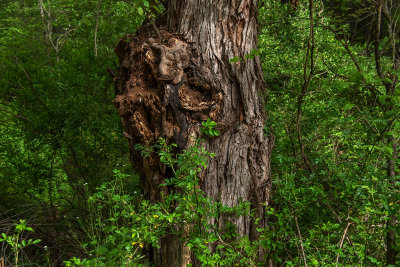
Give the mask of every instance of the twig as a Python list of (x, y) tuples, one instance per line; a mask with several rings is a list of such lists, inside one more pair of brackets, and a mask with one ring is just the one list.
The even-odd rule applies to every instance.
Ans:
[(216, 233), (220, 243), (230, 248), (241, 255), (247, 262), (248, 266), (256, 266), (254, 262), (250, 259), (246, 257), (245, 256), (242, 251), (238, 250), (233, 246), (228, 243), (225, 242), (220, 235), (218, 231), (214, 232)]
[[(161, 40), (162, 40), (162, 37), (160, 33), (153, 20), (149, 14), (146, 14), (146, 16), (149, 21), (149, 22), (154, 29), (158, 38)], [(126, 3), (132, 6), (136, 6), (133, 3), (127, 0), (121, 0), (121, 1)], [(166, 8), (165, 3), (161, 2), (161, 3), (164, 7), (165, 8)]]
[(155, 23), (150, 11), (146, 12), (146, 17), (149, 22), (155, 31), (157, 36), (160, 40), (160, 42), (162, 41), (162, 37), (156, 25), (155, 24)]
[(16, 114), (7, 110), (0, 108), (0, 111), (3, 112), (10, 114), (11, 114), (11, 115), (24, 120), (29, 121), (29, 119), (25, 117), (18, 114)]
[(379, 136), (378, 134), (376, 139), (375, 137), (375, 140), (366, 157), (365, 158), (364, 162), (361, 169), (362, 170), (361, 174), (363, 174), (366, 170), (365, 166), (369, 157), (372, 153), (376, 146), (379, 140), (378, 137), (384, 136), (385, 133), (389, 131), (392, 127), (395, 121), (400, 117), (400, 113), (399, 113), (391, 120), (390, 120), (382, 131), (380, 131)]
[(295, 216), (294, 219), (295, 219), (296, 227), (298, 232), (300, 243), (302, 255), (303, 256), (304, 266), (307, 267), (307, 263), (305, 254), (302, 240), (301, 234), (298, 223), (297, 216)]
[[(304, 66), (304, 83), (302, 87), (302, 90), (297, 102), (297, 115), (296, 124), (298, 141), (300, 146), (300, 151), (303, 159), (310, 173), (314, 171), (312, 166), (305, 152), (304, 145), (302, 141), (301, 132), (301, 125), (302, 107), (302, 103), (305, 96), (307, 92), (309, 85), (314, 74), (314, 52), (315, 44), (313, 10), (313, 0), (309, 0), (310, 24), (310, 30), (308, 39), (307, 44), (307, 49), (305, 61)], [(310, 58), (310, 71), (307, 76), (307, 71), (309, 56)]]
[(157, 35), (157, 36), (160, 40), (161, 41), (162, 41), (162, 37), (152, 18), (149, 18), (150, 22), (154, 29)]
[[(372, 84), (368, 84), (363, 74), (362, 70), (357, 61), (348, 44), (347, 40), (345, 41), (342, 39), (337, 31), (331, 27), (323, 24), (321, 24), (322, 27), (331, 31), (343, 46), (353, 62), (353, 63), (360, 75), (362, 80), (372, 94), (373, 96), (377, 97), (378, 95), (382, 95), (382, 93)], [(381, 106), (380, 102), (377, 104)]]
[(377, 9), (377, 16), (375, 37), (374, 41), (374, 45), (375, 61), (376, 69), (378, 76), (382, 79), (384, 78), (383, 75), (380, 59), (380, 54), (379, 43), (381, 31), (382, 10), (383, 6), (383, 2), (382, 0), (378, 0)]
[(29, 74), (25, 68), (20, 64), (18, 62), (18, 58), (16, 58), (17, 62), (16, 62), (18, 67), (19, 66), (22, 70), (26, 76), (30, 85), (31, 89), (35, 96), (38, 100), (44, 109), (48, 113), (51, 118), (52, 116), (52, 114), (43, 100), (40, 98), (39, 93), (34, 86), (33, 82)]
[(100, 8), (102, 1), (103, 0), (99, 0), (97, 7), (96, 23), (95, 27), (94, 40), (94, 45), (95, 55), (97, 58), (97, 37), (98, 25), (98, 21), (100, 12)]
[(134, 6), (134, 4), (129, 1), (125, 0), (121, 0), (121, 1), (126, 3), (132, 6)]
[[(76, 29), (70, 29), (70, 24), (63, 34), (59, 34), (57, 38), (53, 41), (52, 19), (51, 14), (51, 5), (49, 1), (49, 5), (47, 10), (44, 4), (43, 0), (39, 0), (39, 5), (40, 13), (44, 27), (45, 39), (46, 44), (50, 44), (50, 45), (54, 50), (56, 54), (56, 59), (58, 63), (60, 59), (59, 56), (59, 51), (61, 50), (63, 39), (71, 32), (75, 30)], [(46, 18), (47, 15), (47, 20)]]
[[(340, 250), (343, 246), (344, 240), (346, 237), (346, 235), (350, 225), (351, 225), (351, 222), (348, 222), (346, 226), (343, 234), (341, 238), (339, 243), (340, 243), (339, 248)], [(336, 258), (336, 262), (338, 265), (339, 261), (340, 254), (338, 251)]]
[[(354, 255), (359, 258), (360, 258), (359, 254), (357, 253), (353, 243), (352, 242), (349, 236), (346, 236), (346, 239), (351, 246), (353, 247), (354, 251)], [(328, 203), (328, 205), (329, 209), (331, 210), (337, 220), (341, 225), (342, 221), (339, 216), (333, 209)]]

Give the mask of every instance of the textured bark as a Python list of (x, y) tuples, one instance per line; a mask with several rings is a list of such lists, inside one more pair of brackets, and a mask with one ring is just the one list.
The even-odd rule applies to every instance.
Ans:
[[(201, 189), (214, 200), (230, 206), (236, 206), (240, 200), (252, 202), (258, 217), (264, 218), (264, 205), (268, 204), (271, 185), (270, 180), (270, 155), (273, 143), (272, 138), (264, 136), (263, 128), (266, 118), (263, 101), (265, 94), (259, 58), (242, 60), (234, 64), (228, 61), (236, 56), (243, 58), (257, 48), (257, 0), (170, 0), (165, 14), (158, 20), (159, 36), (154, 30), (153, 25), (145, 25), (133, 36), (125, 36), (117, 46), (115, 50), (119, 59), (120, 69), (119, 75), (115, 78), (116, 94), (115, 104), (122, 119), (131, 148), (131, 161), (136, 171), (140, 174), (144, 195), (152, 201), (160, 201), (160, 190), (168, 190), (158, 186), (169, 173), (156, 157), (142, 158), (132, 147), (138, 143), (155, 142), (160, 136), (179, 145), (179, 149), (184, 149), (194, 144), (195, 138), (199, 136), (201, 121), (210, 118), (218, 123), (221, 136), (206, 140), (205, 146), (207, 150), (217, 155), (201, 175)], [(183, 266), (192, 261), (188, 255), (187, 249), (174, 237), (168, 236), (161, 241), (161, 249), (154, 252), (153, 258), (157, 266)], [(222, 215), (214, 223), (222, 227), (227, 220), (234, 223), (239, 234), (254, 239), (258, 237), (251, 217), (232, 218), (227, 215)]]

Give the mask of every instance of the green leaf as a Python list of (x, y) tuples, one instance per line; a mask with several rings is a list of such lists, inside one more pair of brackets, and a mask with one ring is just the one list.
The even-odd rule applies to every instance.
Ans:
[(41, 239), (36, 239), (38, 240), (35, 240), (31, 243), (33, 244), (37, 244), (41, 242)]
[(362, 80), (363, 76), (357, 71), (354, 71), (350, 77), (350, 81), (356, 83), (356, 84), (360, 84)]
[(389, 210), (389, 206), (387, 202), (388, 201), (385, 201), (382, 203), (386, 211), (387, 210), (388, 211)]
[(236, 63), (242, 60), (243, 60), (243, 59), (237, 56), (234, 56), (233, 58), (228, 61), (231, 63)]
[(345, 104), (345, 106), (343, 108), (344, 112), (345, 111), (351, 110), (354, 106), (354, 104), (349, 103)]
[(260, 51), (258, 49), (255, 49), (251, 50), (251, 55), (255, 56), (259, 56), (260, 55)]
[(379, 95), (378, 98), (379, 102), (383, 104), (386, 100), (388, 96), (386, 95)]
[(143, 0), (143, 5), (148, 8), (150, 7), (150, 5), (148, 1), (147, 0)]

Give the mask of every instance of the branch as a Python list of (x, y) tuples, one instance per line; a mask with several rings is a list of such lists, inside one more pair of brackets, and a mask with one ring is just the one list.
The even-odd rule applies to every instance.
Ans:
[(154, 23), (153, 19), (151, 18), (149, 18), (150, 22), (154, 29), (157, 35), (157, 36), (160, 40), (161, 41), (162, 41), (162, 37), (158, 29)]
[(126, 0), (121, 0), (121, 1), (126, 3), (132, 6), (136, 6), (131, 2)]
[[(314, 171), (312, 166), (306, 154), (305, 155), (304, 145), (302, 141), (301, 134), (301, 128), (302, 104), (304, 98), (307, 92), (310, 83), (314, 73), (314, 52), (315, 44), (313, 10), (313, 0), (309, 0), (310, 24), (310, 30), (307, 44), (307, 48), (306, 57), (304, 65), (304, 82), (301, 93), (298, 99), (297, 106), (297, 118), (296, 122), (297, 130), (297, 135), (301, 153), (303, 159), (310, 173)], [(307, 71), (309, 56), (310, 58), (310, 71), (307, 76)]]
[(307, 267), (307, 263), (305, 254), (302, 240), (301, 234), (298, 223), (297, 217), (295, 215), (294, 219), (295, 219), (296, 226), (298, 233), (300, 242), (301, 250), (304, 262), (304, 266)]
[[(57, 38), (53, 41), (52, 21), (51, 16), (51, 6), (49, 1), (49, 6), (47, 10), (42, 0), (39, 0), (39, 5), (40, 13), (44, 27), (45, 39), (45, 43), (53, 48), (56, 53), (56, 59), (58, 63), (59, 61), (59, 52), (61, 49), (62, 40), (71, 32), (75, 30), (76, 29), (70, 29), (70, 24), (67, 29), (66, 27), (64, 34), (59, 34)], [(47, 16), (47, 20), (45, 16), (45, 14)]]
[(100, 12), (100, 8), (102, 1), (103, 0), (99, 0), (97, 7), (96, 23), (95, 27), (94, 40), (94, 45), (95, 55), (97, 58), (97, 37), (98, 25), (98, 21)]
[(392, 61), (394, 69), (396, 68), (396, 61), (395, 63), (396, 55), (396, 46), (394, 34), (394, 27), (390, 12), (386, 2), (383, 7), (383, 13), (385, 18), (386, 18), (388, 25), (388, 31), (391, 42), (392, 48)]
[[(386, 89), (386, 95), (390, 95), (394, 89), (394, 87), (391, 83), (384, 80), (384, 75), (381, 63), (381, 55), (379, 45), (380, 47), (380, 42), (381, 26), (382, 18), (383, 0), (378, 0), (377, 11), (377, 18), (375, 30), (376, 30), (375, 35), (374, 45), (375, 63), (376, 70), (379, 77), (384, 85)], [(395, 83), (397, 82), (393, 81), (393, 85), (397, 84)]]
[(375, 60), (376, 69), (378, 76), (382, 79), (383, 79), (382, 66), (381, 68), (380, 55), (379, 42), (380, 38), (381, 28), (382, 12), (383, 0), (378, 0), (377, 11), (377, 20), (376, 22), (374, 46)]
[(4, 109), (0, 108), (0, 111), (10, 114), (11, 114), (11, 115), (24, 120), (29, 121), (30, 121), (29, 119), (21, 115), (17, 114), (14, 113)]
[[(340, 37), (337, 31), (331, 27), (323, 24), (321, 24), (322, 27), (331, 31), (343, 46), (347, 52), (353, 62), (354, 65), (359, 73), (364, 84), (366, 84), (368, 89), (372, 94), (375, 98), (376, 97), (383, 94), (377, 89), (376, 89), (375, 85), (368, 83), (367, 82), (360, 67), (347, 42), (340, 38)], [(378, 105), (382, 108), (381, 104), (378, 101)]]
[[(344, 240), (345, 238), (350, 225), (351, 225), (351, 222), (348, 222), (346, 226), (343, 234), (341, 238), (339, 244), (340, 242), (339, 248), (341, 249), (343, 246)], [(338, 251), (336, 258), (336, 264), (340, 263), (339, 262), (339, 258), (340, 254)]]
[(52, 117), (52, 113), (51, 112), (48, 108), (47, 106), (42, 100), (39, 95), (39, 93), (34, 86), (34, 85), (31, 78), (29, 74), (24, 67), (20, 64), (18, 64), (18, 57), (17, 59), (17, 65), (22, 69), (28, 80), (32, 91), (40, 103), (49, 115), (51, 117)]

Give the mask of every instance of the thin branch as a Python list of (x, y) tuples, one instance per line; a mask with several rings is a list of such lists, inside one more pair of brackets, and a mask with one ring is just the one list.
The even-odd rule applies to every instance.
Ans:
[[(313, 0), (309, 0), (310, 24), (310, 30), (307, 45), (307, 49), (305, 61), (304, 66), (304, 82), (301, 93), (298, 99), (297, 106), (297, 115), (296, 124), (298, 141), (300, 146), (300, 151), (303, 159), (310, 173), (314, 171), (312, 166), (305, 152), (304, 146), (301, 135), (301, 126), (302, 106), (303, 100), (307, 92), (309, 85), (314, 74), (314, 66), (315, 62), (314, 57), (315, 42), (314, 29), (314, 21), (313, 16), (314, 18), (313, 7)], [(310, 71), (307, 76), (307, 72), (308, 62), (310, 57)]]
[(46, 111), (49, 115), (51, 117), (52, 117), (52, 113), (51, 112), (41, 98), (40, 99), (39, 93), (34, 86), (34, 85), (30, 76), (26, 69), (20, 64), (17, 63), (20, 68), (22, 69), (28, 80), (30, 85), (31, 89), (33, 92), (35, 96), (38, 100), (42, 106)]
[(377, 144), (379, 140), (379, 137), (385, 136), (383, 135), (390, 130), (395, 122), (400, 116), (400, 114), (399, 112), (396, 116), (387, 123), (385, 127), (379, 134), (375, 139), (375, 140), (367, 155), (365, 158), (364, 162), (360, 170), (362, 170), (361, 173), (362, 175), (366, 170), (366, 168), (365, 168), (367, 161), (371, 155)]
[(387, 21), (388, 27), (388, 31), (391, 43), (392, 49), (392, 57), (393, 67), (395, 67), (396, 63), (395, 64), (396, 52), (396, 47), (394, 35), (394, 27), (393, 23), (388, 6), (386, 1), (386, 3), (383, 6), (383, 14)]
[(58, 63), (60, 59), (59, 56), (59, 51), (61, 50), (62, 44), (63, 39), (71, 32), (75, 30), (76, 29), (70, 29), (70, 24), (67, 29), (66, 27), (64, 34), (59, 34), (57, 38), (53, 41), (52, 21), (51, 12), (51, 6), (49, 1), (49, 5), (47, 10), (44, 4), (43, 0), (39, 0), (39, 5), (40, 13), (44, 27), (45, 39), (46, 44), (52, 47), (54, 50), (56, 54), (56, 59)]
[(24, 120), (29, 121), (29, 119), (21, 115), (17, 114), (14, 113), (4, 109), (0, 108), (0, 111), (3, 112), (10, 114), (11, 114), (11, 115)]
[(157, 35), (157, 36), (160, 40), (161, 41), (162, 41), (162, 37), (152, 18), (149, 18), (150, 22), (154, 29)]
[(102, 0), (99, 0), (97, 7), (96, 23), (95, 27), (94, 40), (94, 46), (95, 54), (96, 58), (98, 54), (97, 52), (98, 48), (97, 50), (97, 40), (98, 24), (99, 16), (100, 12), (100, 8), (101, 6)]
[(126, 0), (121, 0), (121, 1), (126, 3), (132, 6), (136, 6), (131, 2)]
[[(384, 75), (381, 63), (380, 39), (381, 31), (382, 16), (383, 2), (384, 0), (378, 0), (377, 11), (377, 18), (375, 30), (374, 49), (375, 59), (375, 63), (376, 71), (379, 77), (384, 85), (386, 89), (386, 94), (389, 95), (393, 92), (396, 81), (393, 81), (393, 84), (384, 80)], [(390, 106), (389, 109), (391, 109)]]
[(382, 66), (381, 67), (380, 54), (380, 50), (379, 46), (380, 42), (379, 43), (381, 31), (382, 10), (383, 4), (383, 0), (378, 0), (377, 11), (377, 18), (375, 32), (374, 46), (375, 60), (376, 69), (378, 76), (382, 79), (383, 79)]
[[(347, 41), (345, 41), (340, 37), (338, 32), (336, 30), (329, 26), (322, 24), (321, 25), (322, 27), (331, 31), (343, 46), (347, 52), (353, 62), (354, 65), (359, 73), (364, 84), (366, 84), (368, 89), (372, 94), (375, 98), (376, 97), (383, 94), (377, 89), (376, 89), (375, 85), (368, 83), (367, 82), (363, 74), (363, 72), (356, 59), (349, 46)], [(382, 109), (381, 103), (378, 102), (378, 104)]]
[[(350, 225), (351, 225), (351, 222), (348, 222), (346, 226), (343, 234), (340, 240), (339, 245), (339, 249), (342, 249), (344, 241), (346, 237), (346, 235)], [(336, 258), (336, 262), (338, 265), (339, 261), (340, 254), (338, 251)]]
[(294, 217), (296, 226), (298, 232), (300, 243), (302, 255), (304, 263), (304, 266), (307, 267), (307, 263), (305, 254), (302, 240), (301, 234), (298, 223), (297, 216)]

